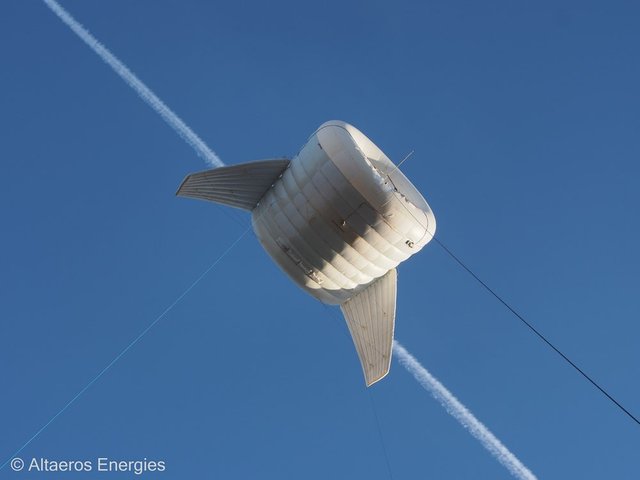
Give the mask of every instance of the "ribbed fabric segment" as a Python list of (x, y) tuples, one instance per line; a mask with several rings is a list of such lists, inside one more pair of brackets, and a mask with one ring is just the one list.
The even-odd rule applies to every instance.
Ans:
[(397, 276), (396, 269), (393, 269), (373, 283), (364, 290), (341, 305), (341, 309), (344, 315), (362, 366), (367, 387), (381, 379), (388, 373), (390, 366), (394, 328), (397, 285)]
[(277, 180), (290, 163), (289, 159), (272, 159), (221, 167), (188, 175), (182, 183), (177, 192), (177, 196), (196, 198), (215, 202), (246, 210), (252, 210), (257, 204), (266, 192)]
[[(271, 189), (264, 196), (252, 216), (256, 234), (265, 249), (294, 281), (308, 292), (325, 303), (342, 304), (416, 252), (412, 243), (420, 239), (420, 235), (411, 233), (415, 229), (422, 229), (420, 224), (400, 203), (391, 209), (389, 205), (405, 201), (396, 198), (397, 192), (374, 172), (362, 152), (352, 142), (341, 145), (322, 145), (315, 134), (301, 150)], [(358, 164), (361, 169), (357, 182), (361, 187), (375, 192), (375, 199), (382, 205), (376, 208), (354, 184), (354, 179), (347, 179), (329, 151)]]

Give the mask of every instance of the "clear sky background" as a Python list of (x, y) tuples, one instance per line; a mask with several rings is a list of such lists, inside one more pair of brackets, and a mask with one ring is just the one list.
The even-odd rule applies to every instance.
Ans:
[[(635, 414), (640, 414), (639, 281), (640, 68), (637, 2), (398, 1), (88, 2), (65, 0), (60, 3), (103, 42), (229, 163), (295, 154), (315, 128), (328, 119), (344, 119), (364, 131), (396, 162), (415, 149), (403, 169), (434, 207), (440, 239)], [(0, 177), (0, 378), (0, 462), (6, 460), (150, 323), (245, 230), (249, 215), (212, 204), (173, 196), (185, 174), (206, 168), (202, 160), (41, 2), (4, 2), (0, 22)], [(394, 361), (390, 375), (367, 392), (353, 345), (337, 309), (324, 307), (290, 283), (249, 234), (164, 318), (112, 368), (20, 454), (23, 458), (90, 459), (165, 459), (168, 469), (160, 478), (387, 479), (388, 473), (372, 406), (376, 409), (394, 478), (509, 478), (507, 472)], [(396, 336), (541, 479), (639, 478), (640, 429), (490, 297), (434, 243), (400, 268)], [(48, 477), (32, 473), (19, 475), (5, 467), (0, 478)]]

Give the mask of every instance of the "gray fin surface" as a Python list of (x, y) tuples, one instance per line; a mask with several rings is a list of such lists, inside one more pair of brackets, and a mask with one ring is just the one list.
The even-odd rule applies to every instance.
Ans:
[(187, 175), (175, 195), (186, 197), (197, 198), (251, 211), (290, 163), (290, 159), (270, 159), (221, 167)]
[(391, 358), (395, 319), (397, 284), (397, 274), (396, 269), (392, 269), (361, 292), (341, 305), (341, 309), (344, 315), (361, 363), (367, 386), (370, 386), (383, 378), (389, 371)]

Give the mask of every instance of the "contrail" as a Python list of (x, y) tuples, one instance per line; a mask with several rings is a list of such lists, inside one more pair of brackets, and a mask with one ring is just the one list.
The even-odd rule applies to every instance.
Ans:
[[(534, 480), (538, 478), (527, 468), (450, 392), (398, 342), (394, 340), (393, 349), (399, 361), (434, 398), (466, 429), (515, 477), (525, 480)], [(54, 0), (43, 0), (46, 5), (106, 63), (151, 107), (211, 166), (224, 166), (223, 162), (206, 144), (198, 135), (194, 132), (127, 67)], [(20, 449), (18, 453), (40, 433), (49, 424), (47, 424)], [(80, 394), (78, 394), (63, 410), (67, 408)], [(5, 466), (6, 462), (0, 468)]]
[(446, 388), (398, 342), (394, 340), (393, 350), (400, 363), (409, 371), (423, 388), (429, 392), (445, 409), (451, 415), (495, 457), (514, 477), (524, 480), (532, 480), (537, 478), (531, 471), (520, 462), (516, 456), (507, 449), (495, 435), (483, 424)]
[(43, 0), (46, 5), (75, 33), (107, 64), (152, 108), (195, 150), (197, 154), (212, 166), (222, 166), (225, 164), (220, 159), (205, 143), (199, 136), (195, 133), (126, 66), (77, 21), (60, 5), (54, 0)]

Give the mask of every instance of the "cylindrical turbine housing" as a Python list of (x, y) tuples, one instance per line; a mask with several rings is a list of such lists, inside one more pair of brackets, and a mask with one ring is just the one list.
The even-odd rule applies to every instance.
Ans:
[(435, 217), (426, 201), (415, 187), (379, 148), (359, 130), (345, 122), (331, 121), (322, 125), (312, 136), (252, 212), (253, 227), (262, 246), (295, 283), (326, 304), (342, 304), (425, 246), (434, 237), (436, 226)]

